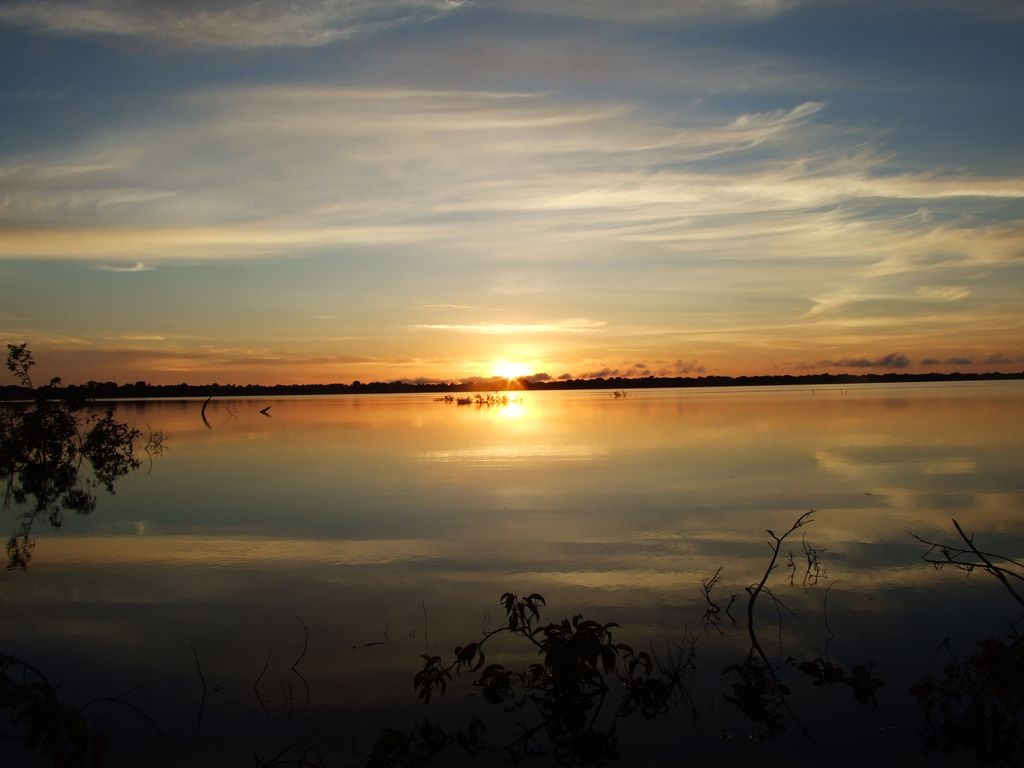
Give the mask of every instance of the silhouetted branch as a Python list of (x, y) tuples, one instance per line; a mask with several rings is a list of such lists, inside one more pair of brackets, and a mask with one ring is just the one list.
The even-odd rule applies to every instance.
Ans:
[(1024, 564), (1010, 557), (982, 551), (974, 544), (974, 535), (967, 536), (957, 520), (953, 519), (953, 524), (961, 538), (966, 544), (967, 548), (927, 540), (915, 534), (910, 533), (915, 539), (929, 547), (923, 558), (937, 568), (951, 566), (970, 573), (976, 568), (986, 571), (999, 580), (1011, 596), (1024, 606), (1024, 598), (1011, 586), (1010, 579), (1024, 582)]
[(780, 536), (776, 536), (772, 530), (766, 530), (773, 542), (770, 547), (772, 553), (768, 564), (758, 584), (746, 587), (749, 597), (747, 607), (748, 631), (751, 642), (752, 648), (757, 650), (767, 664), (767, 659), (764, 655), (756, 636), (754, 620), (754, 606), (771, 573), (775, 569), (780, 549), (784, 540), (794, 532), (809, 522), (813, 519), (814, 510), (810, 510), (799, 517), (787, 531)]
[(769, 576), (775, 568), (783, 542), (793, 533), (812, 520), (814, 510), (802, 514), (783, 535), (777, 535), (769, 529), (771, 557), (759, 582), (746, 588), (749, 595), (747, 606), (747, 628), (751, 646), (747, 656), (743, 662), (726, 667), (724, 671), (734, 673), (737, 679), (731, 684), (732, 695), (725, 694), (725, 699), (736, 706), (755, 722), (763, 723), (766, 735), (772, 735), (785, 730), (783, 712), (787, 713), (817, 751), (817, 746), (809, 732), (792, 710), (786, 698), (791, 690), (778, 679), (775, 666), (768, 658), (758, 638), (754, 618), (754, 607), (759, 596), (764, 592), (772, 598), (779, 616), (778, 626), (780, 666), (781, 662), (781, 612), (783, 608), (789, 611), (766, 586)]
[(272, 648), (268, 653), (263, 667), (253, 684), (252, 688), (264, 712), (269, 716), (269, 712), (267, 709), (266, 704), (259, 690), (259, 685), (268, 668), (272, 653)]
[(180, 754), (187, 759), (191, 758), (191, 753), (176, 742), (149, 714), (139, 707), (123, 699), (124, 694), (115, 697), (95, 699), (84, 705), (80, 711), (84, 712), (87, 707), (97, 704), (106, 703), (110, 705), (118, 705), (125, 708), (143, 718), (154, 731)]
[(137, 714), (162, 738), (184, 757), (188, 758), (189, 754), (147, 713), (139, 707), (125, 700), (125, 696), (137, 690), (139, 685), (124, 694), (90, 700), (76, 710), (63, 706), (57, 698), (57, 688), (51, 684), (46, 675), (34, 665), (0, 651), (0, 708), (10, 710), (12, 724), (25, 729), (24, 743), (28, 748), (36, 751), (41, 757), (50, 756), (55, 766), (98, 766), (102, 764), (107, 746), (107, 739), (85, 715), (86, 711), (96, 705), (107, 704), (107, 712), (114, 704)]
[(305, 690), (305, 698), (301, 709), (305, 709), (309, 702), (310, 694), (310, 690), (308, 682), (298, 669), (298, 666), (304, 658), (308, 649), (308, 641), (309, 637), (308, 628), (301, 618), (297, 616), (296, 617), (303, 629), (304, 633), (303, 646), (300, 654), (290, 668), (290, 671), (296, 675), (302, 682)]
[[(711, 594), (712, 589), (718, 584), (724, 566), (719, 566), (714, 575), (701, 580), (701, 590), (707, 606), (703, 617), (705, 629), (713, 627), (718, 631), (723, 610), (719, 604), (712, 599)], [(736, 627), (736, 619), (731, 613), (731, 609), (740, 596), (736, 593), (730, 593), (729, 601), (724, 610), (724, 614), (730, 619), (732, 626)]]

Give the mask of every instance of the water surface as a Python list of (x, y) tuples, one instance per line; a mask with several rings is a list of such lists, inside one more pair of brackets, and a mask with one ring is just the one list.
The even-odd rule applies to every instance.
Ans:
[[(8, 571), (0, 584), (7, 619), (0, 628), (0, 649), (29, 660), (62, 685), (61, 697), (80, 703), (134, 689), (129, 700), (154, 717), (176, 748), (124, 708), (113, 707), (102, 724), (111, 735), (110, 764), (182, 764), (246, 764), (269, 759), (296, 741), (317, 746), (323, 765), (361, 764), (383, 728), (405, 729), (424, 715), (454, 721), (486, 708), (471, 686), (462, 684), (424, 710), (410, 684), (423, 653), (443, 655), (500, 624), (502, 592), (543, 593), (551, 621), (578, 613), (623, 625), (618, 634), (639, 648), (689, 636), (699, 649), (692, 687), (698, 723), (687, 709), (620, 728), (623, 757), (667, 765), (678, 754), (702, 754), (734, 764), (773, 757), (807, 764), (856, 762), (883, 748), (907, 763), (942, 761), (923, 752), (921, 713), (907, 687), (948, 663), (943, 638), (967, 656), (983, 637), (1005, 635), (1021, 608), (991, 575), (932, 569), (921, 560), (927, 548), (912, 537), (955, 542), (954, 517), (989, 550), (1012, 556), (1023, 551), (1024, 385), (1018, 382), (694, 390), (510, 393), (507, 405), (460, 406), (417, 394), (212, 401), (200, 419), (201, 399), (116, 403), (117, 418), (164, 433), (166, 450), (120, 481), (91, 515), (72, 517), (57, 531), (37, 520), (33, 556), (27, 571)], [(886, 683), (868, 705), (813, 686), (792, 704), (800, 723), (823, 734), (811, 744), (795, 725), (771, 739), (749, 740), (759, 729), (723, 699), (724, 669), (748, 652), (744, 588), (759, 581), (768, 562), (770, 537), (813, 508), (813, 521), (788, 539), (768, 584), (778, 603), (763, 599), (757, 613), (771, 654), (870, 666)], [(722, 566), (717, 596), (739, 595), (732, 621), (708, 627), (700, 584)], [(530, 650), (509, 644), (505, 659), (530, 661)], [(806, 551), (817, 554), (816, 578), (806, 579)], [(438, 765), (460, 758), (455, 746)]]

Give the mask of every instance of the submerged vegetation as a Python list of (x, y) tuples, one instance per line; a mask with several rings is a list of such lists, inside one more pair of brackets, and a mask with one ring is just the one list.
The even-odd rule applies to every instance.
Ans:
[(435, 402), (443, 402), (460, 406), (467, 406), (472, 405), (479, 408), (488, 407), (505, 407), (511, 404), (522, 403), (521, 398), (511, 398), (506, 395), (495, 395), (491, 394), (485, 395), (478, 393), (473, 396), (458, 396), (447, 395), (443, 397), (435, 398)]

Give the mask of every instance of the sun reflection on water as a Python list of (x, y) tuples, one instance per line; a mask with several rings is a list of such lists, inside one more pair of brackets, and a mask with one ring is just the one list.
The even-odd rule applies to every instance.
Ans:
[(511, 421), (509, 422), (521, 421), (527, 418), (529, 412), (525, 405), (521, 399), (511, 399), (499, 407), (496, 413), (497, 420), (502, 421)]

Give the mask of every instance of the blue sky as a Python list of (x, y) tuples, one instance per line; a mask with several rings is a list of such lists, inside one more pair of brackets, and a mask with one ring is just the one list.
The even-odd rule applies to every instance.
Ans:
[(1024, 88), (1024, 6), (1010, 2), (787, 0), (664, 1), (542, 0), (149, 3), (49, 1), (0, 4), (0, 340), (31, 343), (43, 374), (80, 379), (260, 383), (463, 378), (514, 370), (551, 376), (712, 374), (1024, 369)]

